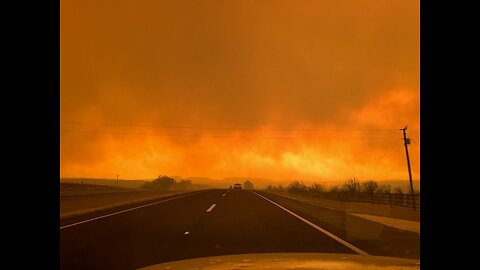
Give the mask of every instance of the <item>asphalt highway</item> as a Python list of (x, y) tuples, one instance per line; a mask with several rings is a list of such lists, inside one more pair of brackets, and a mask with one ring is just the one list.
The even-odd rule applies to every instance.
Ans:
[(344, 253), (353, 254), (390, 256), (419, 259), (419, 235), (385, 226), (338, 211), (317, 207), (281, 197), (266, 192), (241, 190), (215, 190), (196, 191), (145, 204), (134, 205), (124, 209), (115, 209), (108, 212), (61, 221), (60, 234), (60, 269), (134, 269), (158, 263), (193, 258), (221, 255), (253, 253), (294, 252)]

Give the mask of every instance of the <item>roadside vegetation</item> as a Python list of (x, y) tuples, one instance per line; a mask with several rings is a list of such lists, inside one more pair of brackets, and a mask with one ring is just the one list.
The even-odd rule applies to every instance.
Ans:
[(243, 185), (243, 188), (248, 190), (252, 190), (254, 189), (254, 185), (250, 180), (246, 180)]
[(191, 190), (196, 188), (194, 184), (193, 185), (191, 180), (182, 180), (178, 182), (173, 178), (163, 175), (165, 176), (160, 176), (156, 179), (151, 182), (149, 182), (145, 183), (142, 187), (143, 189), (156, 190)]
[(109, 185), (102, 185), (86, 184), (76, 183), (60, 182), (60, 196), (85, 195), (95, 194), (108, 193), (118, 193), (131, 192), (139, 189), (134, 189), (115, 186)]
[[(288, 193), (314, 197), (328, 199), (346, 201), (368, 202), (382, 204), (386, 204), (410, 207), (413, 207), (412, 198), (409, 189), (398, 186), (393, 187), (388, 184), (383, 184), (379, 185), (376, 181), (372, 180), (361, 182), (355, 178), (351, 178), (341, 185), (337, 185), (328, 187), (322, 184), (316, 183), (309, 185), (304, 184), (302, 181), (292, 181), (288, 186), (278, 185), (269, 185), (266, 189), (267, 191)], [(415, 191), (415, 204), (419, 209), (420, 195), (419, 191)]]

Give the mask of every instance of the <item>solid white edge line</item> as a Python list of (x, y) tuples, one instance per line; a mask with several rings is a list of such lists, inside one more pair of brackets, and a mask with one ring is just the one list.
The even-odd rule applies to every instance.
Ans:
[(342, 239), (327, 231), (319, 226), (308, 220), (298, 215), (282, 206), (263, 196), (253, 191), (250, 191), (253, 193), (259, 196), (280, 208), (290, 214), (311, 226), (342, 244), (347, 247), (351, 249), (361, 255), (370, 255), (364, 251), (363, 251)]
[(177, 197), (171, 198), (156, 202), (145, 205), (140, 206), (128, 209), (113, 213), (97, 217), (86, 220), (71, 224), (60, 227), (60, 230), (63, 229), (70, 227), (71, 227), (85, 223), (96, 220), (115, 215), (123, 213), (142, 208), (172, 200), (181, 198), (185, 197), (190, 196), (197, 193), (192, 193), (190, 194), (189, 194)]
[(216, 205), (217, 204), (213, 204), (209, 207), (211, 208), (208, 208), (206, 212), (211, 212)]

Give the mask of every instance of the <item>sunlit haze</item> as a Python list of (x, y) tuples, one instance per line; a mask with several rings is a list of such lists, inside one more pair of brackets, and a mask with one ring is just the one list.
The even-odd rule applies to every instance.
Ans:
[(294, 179), (306, 182), (342, 180), (353, 176), (361, 180), (409, 179), (401, 129), (408, 124), (407, 134), (412, 140), (409, 149), (413, 179), (420, 179), (420, 59), (419, 0), (253, 1), (131, 0), (60, 0), (61, 13), (60, 164), (60, 177), (83, 177), (114, 178), (117, 173), (123, 179), (150, 179), (163, 175), (220, 179), (228, 177), (251, 177), (271, 179), (283, 183)]

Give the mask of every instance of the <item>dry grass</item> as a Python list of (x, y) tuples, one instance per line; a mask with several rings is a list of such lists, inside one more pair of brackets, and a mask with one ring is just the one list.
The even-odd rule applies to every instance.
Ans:
[(135, 189), (103, 185), (86, 184), (70, 183), (60, 183), (60, 196), (66, 196), (85, 195), (105, 193), (125, 192), (142, 191), (138, 189)]
[(189, 192), (192, 190), (158, 191), (148, 191), (107, 186), (81, 184), (61, 183), (60, 188), (60, 219), (89, 213), (119, 206), (132, 203), (136, 203), (164, 197), (175, 194)]

